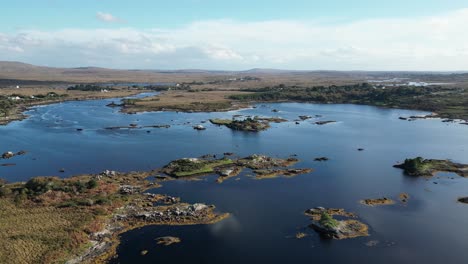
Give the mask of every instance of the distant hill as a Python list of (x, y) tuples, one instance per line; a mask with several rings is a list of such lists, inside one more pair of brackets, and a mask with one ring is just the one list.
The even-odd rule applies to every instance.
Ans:
[(192, 70), (123, 70), (94, 67), (62, 68), (39, 66), (18, 62), (0, 61), (0, 79), (21, 80), (52, 81), (75, 82), (156, 82), (173, 81), (174, 78), (189, 81), (193, 81), (193, 76), (188, 75), (196, 75), (200, 77), (211, 75), (226, 74), (226, 72), (220, 71)]
[(321, 70), (315, 71), (293, 70), (287, 70), (263, 68), (258, 68), (242, 71), (207, 70), (199, 69), (159, 70), (131, 69), (127, 70), (109, 69), (96, 67), (58, 68), (32, 65), (20, 62), (4, 61), (0, 61), (0, 82), (5, 83), (15, 83), (15, 80), (31, 83), (31, 81), (41, 82), (82, 82), (80, 83), (103, 82), (179, 82), (206, 81), (227, 79), (233, 76), (255, 76), (260, 78), (265, 81), (268, 85), (281, 82), (296, 84), (318, 84), (341, 83), (355, 83), (373, 79), (396, 78), (410, 78), (414, 80), (427, 81), (456, 82), (468, 83), (468, 73), (456, 72), (406, 72), (390, 71), (386, 72), (380, 71), (339, 71)]

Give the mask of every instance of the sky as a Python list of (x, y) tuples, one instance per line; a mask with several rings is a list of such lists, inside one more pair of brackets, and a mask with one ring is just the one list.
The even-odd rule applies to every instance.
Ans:
[(187, 69), (242, 70), (254, 68), (270, 68), (300, 70), (383, 70), (468, 71), (468, 0), (395, 0), (391, 1), (367, 0), (329, 0), (325, 1), (303, 0), (276, 1), (252, 0), (223, 1), (219, 0), (132, 0), (0, 0), (0, 61), (18, 61), (39, 65), (58, 67), (76, 67), (89, 66), (130, 69)]

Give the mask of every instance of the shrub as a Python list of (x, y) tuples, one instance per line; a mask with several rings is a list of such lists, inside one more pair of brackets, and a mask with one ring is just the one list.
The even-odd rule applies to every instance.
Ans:
[(25, 187), (29, 192), (31, 194), (35, 195), (39, 195), (48, 191), (52, 189), (57, 185), (56, 181), (52, 178), (48, 178), (38, 177), (37, 178), (33, 178), (26, 182)]
[(110, 204), (111, 202), (111, 200), (105, 197), (98, 197), (95, 201), (95, 203), (99, 205), (103, 205)]
[(74, 207), (78, 206), (76, 202), (72, 201), (68, 201), (64, 202), (58, 205), (59, 208)]
[(79, 181), (77, 181), (73, 183), (73, 185), (76, 189), (77, 192), (82, 192), (87, 188), (87, 184), (84, 183)]
[(0, 187), (0, 197), (4, 197), (10, 194), (11, 192), (12, 191), (8, 188), (4, 187)]
[(89, 180), (86, 184), (86, 186), (88, 189), (92, 189), (97, 187), (98, 186), (98, 182), (94, 179)]

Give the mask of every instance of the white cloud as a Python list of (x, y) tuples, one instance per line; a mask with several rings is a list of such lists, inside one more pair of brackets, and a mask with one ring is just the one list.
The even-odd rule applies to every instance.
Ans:
[[(428, 17), (384, 19), (370, 19), (338, 24), (328, 25), (311, 21), (284, 21), (242, 22), (229, 20), (199, 21), (174, 29), (159, 28), (145, 29), (126, 28), (110, 29), (66, 29), (55, 31), (24, 30), (14, 33), (0, 33), (0, 58), (5, 59), (60, 66), (73, 66), (92, 65), (104, 67), (135, 68), (198, 68), (221, 69), (244, 69), (258, 67), (301, 69), (370, 70), (468, 70), (468, 35), (465, 31), (468, 24), (468, 8), (449, 13)], [(108, 13), (107, 21), (119, 20)]]
[(97, 19), (102, 21), (105, 22), (115, 23), (116, 22), (123, 22), (125, 21), (121, 19), (112, 15), (113, 14), (102, 12), (97, 12), (96, 17)]

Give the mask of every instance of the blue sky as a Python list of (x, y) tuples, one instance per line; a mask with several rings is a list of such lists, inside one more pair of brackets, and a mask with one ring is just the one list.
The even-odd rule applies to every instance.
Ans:
[(209, 0), (175, 0), (171, 1), (145, 0), (130, 1), (126, 0), (77, 0), (73, 1), (53, 0), (16, 0), (3, 2), (1, 8), (2, 12), (0, 28), (4, 30), (13, 30), (23, 28), (48, 29), (58, 29), (68, 27), (90, 28), (115, 26), (117, 25), (104, 25), (94, 18), (97, 11), (110, 13), (125, 20), (128, 26), (140, 28), (165, 27), (174, 27), (200, 20), (229, 19), (246, 21), (281, 20), (297, 20), (320, 19), (326, 20), (330, 23), (368, 18), (426, 16), (468, 7), (467, 0), (436, 1), (432, 0), (394, 0), (390, 1), (354, 0), (329, 0), (325, 1), (299, 0), (276, 1), (272, 0), (241, 0), (231, 1)]
[(121, 68), (179, 68), (242, 69), (258, 67), (301, 69), (380, 70), (468, 70), (468, 51), (466, 47), (464, 25), (468, 11), (468, 2), (464, 0), (436, 1), (409, 0), (379, 1), (362, 0), (348, 1), (341, 0), (315, 1), (298, 0), (278, 1), (252, 1), (242, 0), (232, 1), (198, 0), (166, 1), (145, 0), (135, 1), (111, 0), (87, 0), (75, 1), (53, 0), (15, 0), (2, 3), (0, 21), (0, 60), (16, 60), (51, 66), (79, 66), (90, 65)]

